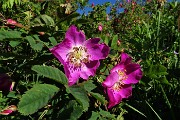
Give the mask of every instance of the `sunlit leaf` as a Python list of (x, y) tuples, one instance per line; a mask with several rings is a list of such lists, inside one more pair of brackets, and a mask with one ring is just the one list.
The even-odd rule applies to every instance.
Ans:
[(38, 110), (46, 105), (47, 105), (48, 102), (59, 89), (55, 86), (48, 84), (37, 84), (35, 85), (29, 90), (25, 92), (25, 93), (20, 100), (19, 104), (18, 105), (18, 110), (21, 114), (26, 115), (32, 114), (38, 111)]
[(44, 75), (43, 76), (54, 80), (62, 84), (67, 84), (67, 79), (63, 72), (56, 68), (49, 66), (35, 65), (32, 67), (32, 70), (36, 72), (40, 75)]

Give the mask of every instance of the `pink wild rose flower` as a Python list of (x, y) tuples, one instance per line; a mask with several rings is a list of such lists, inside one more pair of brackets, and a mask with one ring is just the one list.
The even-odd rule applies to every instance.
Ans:
[(58, 60), (62, 63), (64, 67), (65, 73), (68, 79), (68, 85), (71, 86), (77, 82), (79, 78), (83, 78), (83, 79), (87, 80), (89, 76), (94, 76), (96, 72), (96, 70), (99, 66), (100, 64), (99, 60), (101, 59), (105, 59), (109, 53), (109, 47), (103, 43), (98, 43), (100, 40), (100, 38), (92, 38), (88, 40), (87, 41), (85, 35), (82, 31), (78, 31), (76, 27), (77, 26), (72, 25), (68, 30), (65, 35), (65, 39), (60, 43), (52, 48), (50, 50)]
[(101, 25), (99, 25), (98, 28), (99, 31), (102, 31), (103, 30), (103, 26)]
[(125, 53), (122, 53), (121, 56), (121, 62), (112, 68), (109, 75), (108, 75), (106, 79), (102, 84), (102, 85), (105, 89), (106, 94), (107, 93), (109, 100), (108, 109), (109, 107), (109, 109), (118, 104), (122, 101), (123, 98), (128, 98), (132, 93), (132, 84), (135, 84), (139, 82), (139, 81), (142, 77), (142, 73), (141, 68), (139, 64), (133, 63), (131, 62), (132, 58)]

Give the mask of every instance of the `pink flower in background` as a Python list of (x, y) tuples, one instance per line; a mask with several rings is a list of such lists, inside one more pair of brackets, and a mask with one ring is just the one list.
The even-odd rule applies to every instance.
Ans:
[(103, 43), (98, 43), (100, 40), (100, 38), (92, 38), (88, 40), (87, 41), (85, 35), (82, 31), (78, 31), (76, 27), (77, 26), (72, 25), (68, 30), (65, 35), (65, 39), (60, 43), (54, 47), (49, 50), (58, 58), (58, 59), (64, 66), (65, 73), (68, 79), (68, 83), (70, 87), (71, 85), (75, 84), (78, 80), (79, 78), (83, 78), (83, 79), (87, 80), (89, 76), (94, 76), (96, 72), (96, 70), (99, 66), (100, 64), (99, 60), (104, 59), (106, 58), (109, 53), (109, 47)]
[(131, 1), (132, 0), (127, 0), (127, 3), (130, 3)]
[(127, 13), (128, 11), (128, 9), (124, 9), (124, 13)]
[(92, 3), (91, 7), (94, 8), (94, 3)]
[(120, 2), (119, 7), (122, 8), (123, 6), (122, 2), (121, 4)]
[(11, 19), (7, 19), (6, 24), (13, 25), (17, 24), (17, 22), (16, 21)]
[(1, 73), (0, 76), (0, 91), (12, 91), (12, 90), (14, 86), (14, 83), (16, 82), (12, 82), (10, 77), (6, 74), (5, 73)]
[(112, 108), (114, 106), (118, 104), (122, 101), (123, 98), (128, 98), (132, 93), (132, 84), (135, 84), (139, 82), (139, 81), (142, 77), (142, 73), (141, 68), (139, 64), (133, 63), (131, 62), (132, 58), (125, 53), (122, 53), (121, 56), (121, 62), (111, 69), (110, 73), (106, 79), (102, 84), (109, 98), (109, 101), (108, 108)]
[(11, 113), (16, 111), (17, 109), (18, 108), (14, 105), (10, 105), (12, 106), (9, 106), (3, 110), (1, 111), (0, 112), (1, 115), (7, 115), (11, 114)]
[(101, 25), (99, 25), (98, 28), (99, 31), (102, 31), (103, 30), (103, 26)]
[(6, 21), (6, 25), (10, 27), (11, 28), (15, 28), (15, 25), (18, 23), (16, 21), (11, 19), (7, 19)]
[(142, 7), (142, 11), (146, 10), (145, 9), (145, 7)]

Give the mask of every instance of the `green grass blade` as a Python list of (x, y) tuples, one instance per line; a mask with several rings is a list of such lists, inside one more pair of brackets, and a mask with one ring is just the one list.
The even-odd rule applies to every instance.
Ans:
[(146, 103), (156, 115), (157, 116), (159, 120), (163, 120), (161, 118), (151, 106), (145, 99), (145, 101)]
[(137, 112), (143, 116), (146, 117), (146, 115), (138, 110), (132, 106), (126, 103), (125, 105), (133, 110)]

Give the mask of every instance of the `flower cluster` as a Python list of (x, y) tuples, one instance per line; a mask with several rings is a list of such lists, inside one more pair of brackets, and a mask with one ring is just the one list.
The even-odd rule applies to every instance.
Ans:
[[(68, 30), (65, 35), (65, 39), (60, 43), (52, 48), (50, 50), (55, 57), (63, 64), (65, 73), (68, 79), (68, 85), (71, 86), (75, 84), (79, 79), (79, 78), (83, 78), (84, 80), (88, 80), (89, 76), (94, 76), (96, 72), (96, 71), (100, 64), (100, 60), (104, 59), (108, 56), (110, 48), (105, 44), (103, 43), (99, 43), (100, 39), (101, 38), (93, 38), (86, 40), (85, 34), (81, 31), (77, 30), (76, 26), (72, 25)], [(132, 89), (131, 85), (137, 83), (138, 83), (142, 76), (142, 72), (139, 64), (133, 63), (131, 62), (132, 58), (127, 55), (129, 54), (123, 53), (121, 55), (121, 62), (114, 67), (110, 72), (109, 76), (106, 79), (102, 84), (109, 98), (109, 103), (108, 108), (111, 108), (116, 105), (120, 103), (123, 98), (127, 98), (131, 95), (132, 91)]]
[(112, 68), (109, 75), (106, 79), (102, 84), (105, 89), (106, 93), (107, 92), (109, 99), (109, 103), (108, 108), (112, 108), (114, 106), (118, 104), (122, 101), (123, 98), (128, 98), (132, 93), (132, 86), (130, 85), (138, 83), (142, 76), (142, 73), (141, 68), (139, 64), (133, 63), (131, 62), (132, 58), (125, 53), (122, 53), (121, 56), (121, 62)]

